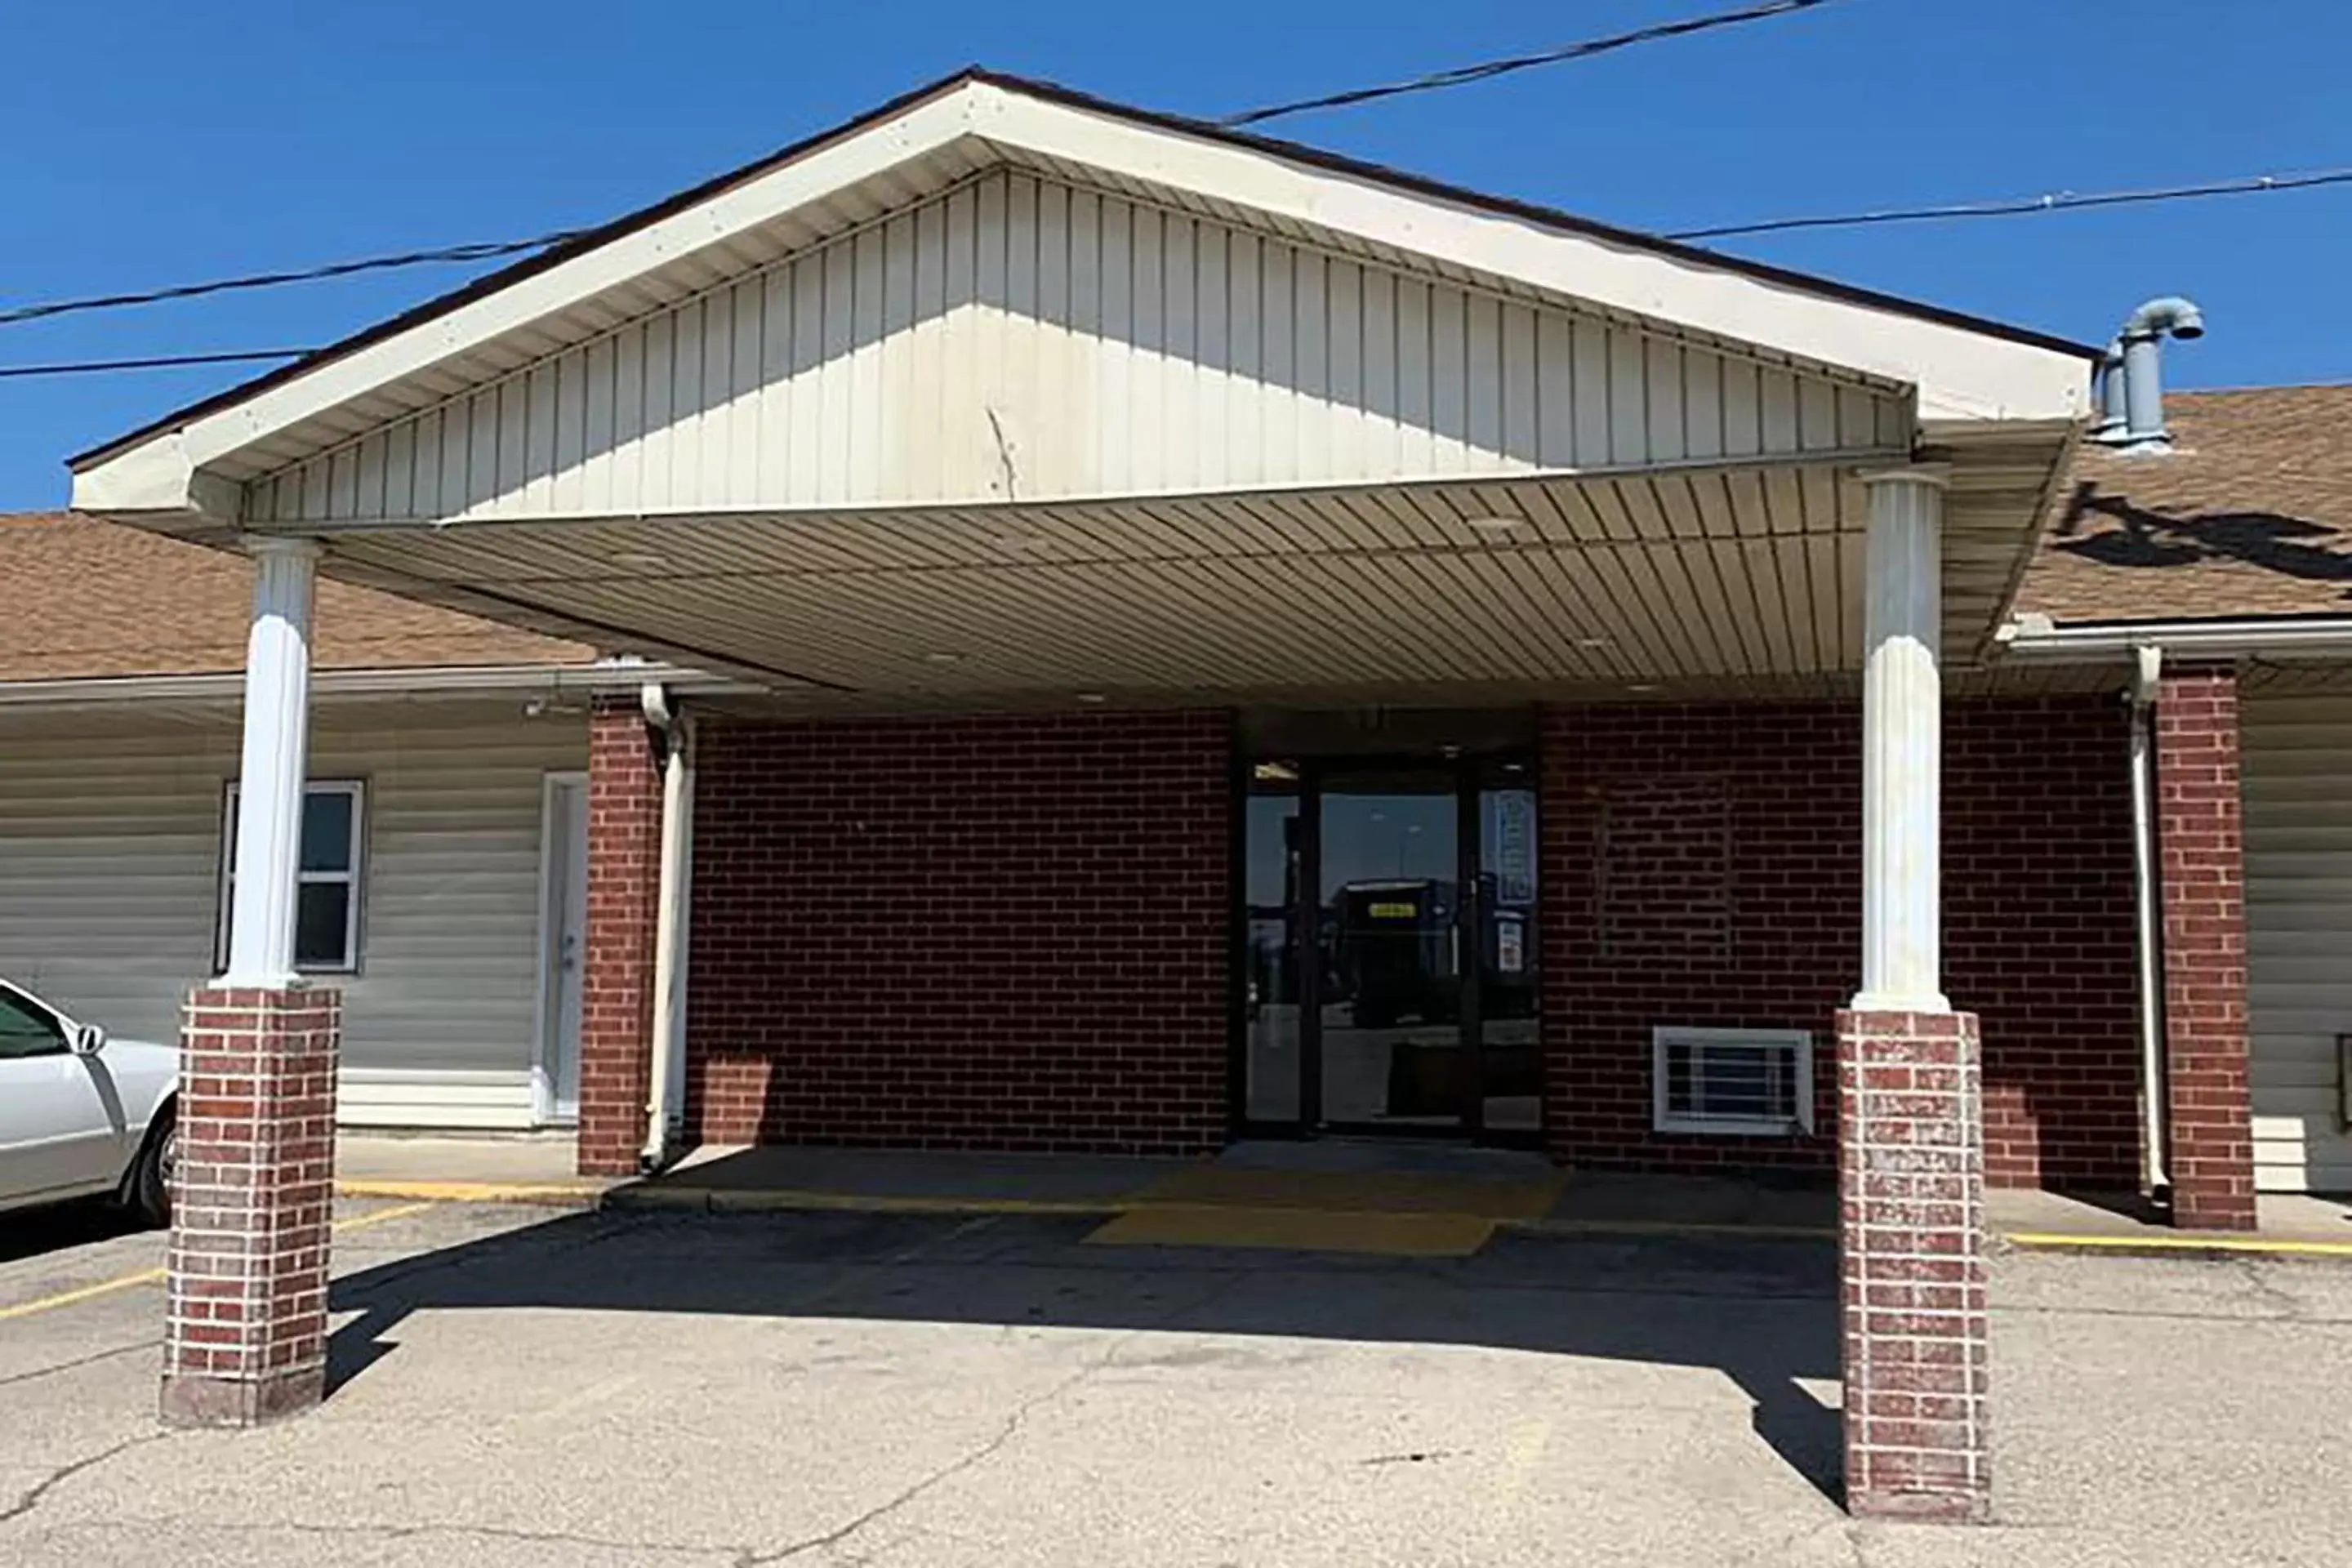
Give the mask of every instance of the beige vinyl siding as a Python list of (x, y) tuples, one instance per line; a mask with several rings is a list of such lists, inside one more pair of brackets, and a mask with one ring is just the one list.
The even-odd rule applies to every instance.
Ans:
[(1624, 321), (1427, 278), (1185, 212), (1000, 169), (370, 432), (249, 486), (250, 515), (267, 521), (626, 514), (1026, 500), (1361, 482), (1904, 447), (1912, 428), (1908, 402), (1885, 389), (1723, 352)]
[(2242, 770), (2248, 916), (2252, 1095), (2258, 1187), (2267, 1191), (2352, 1191), (2352, 1139), (2344, 1132), (2336, 1037), (2352, 1033), (2352, 696), (2255, 697), (2248, 698), (2242, 712)]
[[(585, 722), (576, 715), (524, 720), (514, 705), (392, 705), (326, 708), (314, 726), (310, 775), (366, 783), (360, 973), (332, 978), (345, 990), (343, 1121), (404, 1125), (528, 1126), (537, 1011), (541, 812), (544, 774), (585, 768)], [(223, 789), (236, 768), (237, 731), (226, 716), (168, 718), (44, 721), (13, 715), (0, 725), (0, 970), (117, 1035), (170, 1041), (186, 988), (212, 972)]]

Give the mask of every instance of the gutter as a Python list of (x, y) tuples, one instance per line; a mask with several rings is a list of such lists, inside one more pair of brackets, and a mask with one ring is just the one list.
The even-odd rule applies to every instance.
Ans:
[(2325, 658), (2352, 658), (2352, 616), (2326, 616), (2094, 623), (2057, 625), (2045, 616), (2025, 615), (2005, 625), (1997, 637), (2006, 658), (2054, 661), (2127, 658), (2141, 646), (2161, 646), (2170, 658), (2191, 659), (2250, 657)]
[[(314, 700), (400, 697), (426, 700), (505, 695), (557, 698), (637, 691), (647, 680), (658, 680), (676, 692), (700, 695), (752, 694), (765, 687), (667, 664), (602, 660), (587, 665), (507, 665), (317, 670), (310, 687)], [(244, 673), (234, 670), (198, 674), (63, 678), (0, 682), (0, 708), (78, 709), (142, 703), (236, 703), (243, 699)]]
[(2169, 1186), (2168, 1164), (2169, 1121), (2159, 910), (2160, 873), (2155, 819), (2157, 791), (2156, 720), (2164, 651), (2160, 644), (2142, 643), (2135, 648), (2135, 678), (2130, 691), (2129, 763), (2135, 882), (2136, 956), (2139, 998), (2140, 1070), (2143, 1121), (2143, 1180), (2150, 1195)]

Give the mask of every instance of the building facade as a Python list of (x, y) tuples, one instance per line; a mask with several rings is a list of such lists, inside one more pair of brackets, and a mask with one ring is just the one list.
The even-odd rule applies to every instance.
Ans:
[[(685, 1139), (1201, 1155), (1244, 1135), (1447, 1137), (1528, 1144), (1577, 1165), (1834, 1170), (1843, 1190), (1848, 1500), (1867, 1513), (1976, 1517), (1985, 1502), (1984, 1184), (2161, 1184), (2195, 1224), (2251, 1224), (2239, 650), (2060, 613), (2070, 550), (2095, 349), (1034, 83), (967, 72), (76, 458), (76, 506), (126, 524), (255, 556), (231, 941), (217, 979), (194, 997), (198, 1066), (245, 1040), (285, 1071), (189, 1134), (192, 1191), (303, 1108), (337, 1025), (298, 961), (299, 872), (288, 851), (306, 776), (315, 581), (323, 576), (650, 661), (637, 690), (599, 693), (589, 715), (578, 1147), (583, 1170), (625, 1173)], [(168, 1360), (167, 1405), (250, 1417), (317, 1396), (320, 1369)]]

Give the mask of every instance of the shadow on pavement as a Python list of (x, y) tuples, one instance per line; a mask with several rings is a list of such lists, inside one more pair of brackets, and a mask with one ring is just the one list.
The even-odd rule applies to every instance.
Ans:
[(110, 1240), (150, 1228), (127, 1210), (104, 1198), (87, 1198), (66, 1203), (0, 1213), (0, 1264)]
[(1472, 1258), (1432, 1260), (1213, 1248), (1110, 1247), (1082, 1245), (1097, 1218), (845, 1213), (682, 1216), (607, 1213), (578, 1215), (382, 1265), (335, 1281), (332, 1308), (360, 1314), (333, 1335), (329, 1388), (342, 1387), (398, 1350), (394, 1331), (412, 1311), (515, 1308), (868, 1320), (1300, 1337), (1352, 1342), (1475, 1346), (1721, 1371), (1752, 1399), (1754, 1431), (1804, 1478), (1835, 1500), (1841, 1463), (1839, 1416), (1797, 1382), (1839, 1375), (1835, 1252), (1828, 1243), (1724, 1237), (1504, 1236)]

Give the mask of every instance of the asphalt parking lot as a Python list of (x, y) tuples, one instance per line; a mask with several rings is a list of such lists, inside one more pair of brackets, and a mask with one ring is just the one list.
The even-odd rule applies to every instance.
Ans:
[(168, 1433), (153, 1421), (162, 1243), (89, 1211), (0, 1217), (0, 1561), (12, 1564), (831, 1564), (2114, 1563), (2352, 1563), (2352, 1269), (2335, 1264), (2004, 1257), (1995, 1270), (1998, 1524), (1978, 1530), (1853, 1526), (1833, 1504), (1836, 1387), (1832, 1255), (1817, 1242), (1662, 1237), (1505, 1237), (1469, 1259), (1090, 1246), (1086, 1217), (835, 1214), (686, 1216), (385, 1202), (343, 1205), (332, 1397), (320, 1412), (257, 1433)]

